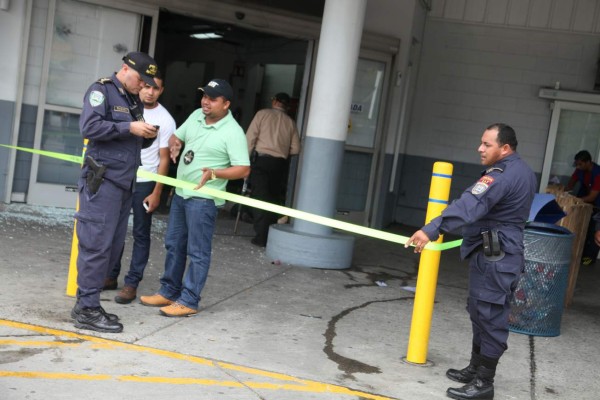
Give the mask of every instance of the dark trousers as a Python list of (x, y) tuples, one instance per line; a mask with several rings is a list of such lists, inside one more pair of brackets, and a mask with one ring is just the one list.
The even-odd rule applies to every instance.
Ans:
[(594, 264), (596, 260), (600, 249), (596, 244), (594, 239), (595, 233), (596, 222), (594, 217), (598, 211), (594, 209), (589, 222), (585, 240), (583, 249), (582, 254), (582, 258), (587, 257), (591, 258)]
[[(258, 156), (255, 162), (252, 166), (250, 181), (252, 198), (280, 205), (284, 204), (288, 169), (288, 164), (287, 159), (267, 156)], [(277, 214), (258, 209), (253, 209), (254, 224), (254, 228), (256, 235), (256, 240), (261, 244), (266, 244), (268, 236), (269, 226), (277, 221)]]
[(91, 194), (88, 190), (85, 179), (79, 179), (79, 210), (74, 214), (77, 220), (76, 229), (79, 245), (78, 249), (77, 268), (78, 273), (77, 280), (78, 287), (77, 298), (81, 307), (100, 307), (100, 295), (108, 272), (120, 256), (124, 244), (132, 198), (132, 192), (115, 186), (112, 182), (104, 180), (96, 194)]
[(489, 261), (480, 250), (469, 257), (469, 297), (467, 301), (467, 308), (472, 324), (473, 337), (472, 342), (475, 346), (479, 346), (481, 355), (494, 359), (499, 359), (507, 348), (507, 340), (509, 335), (508, 322), (510, 311), (510, 298), (516, 287), (524, 265), (523, 255), (506, 254), (500, 261)]
[[(152, 213), (147, 213), (143, 205), (143, 200), (153, 192), (155, 186), (155, 182), (137, 182), (132, 196), (133, 226), (132, 230), (134, 242), (129, 271), (124, 279), (126, 286), (137, 288), (140, 282), (143, 278), (143, 274), (149, 258), (151, 241), (151, 237)], [(115, 279), (119, 276), (121, 269), (121, 258), (124, 250), (121, 250), (121, 256), (114, 265), (108, 277)]]

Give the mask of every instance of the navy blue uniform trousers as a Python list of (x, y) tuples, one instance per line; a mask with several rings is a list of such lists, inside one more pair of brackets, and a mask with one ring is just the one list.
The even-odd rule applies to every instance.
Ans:
[(86, 179), (79, 179), (79, 211), (74, 215), (77, 219), (76, 230), (79, 244), (77, 264), (78, 270), (77, 282), (78, 286), (77, 296), (80, 307), (100, 307), (100, 295), (109, 269), (114, 266), (121, 254), (127, 231), (128, 220), (132, 202), (132, 191), (117, 187), (111, 181), (105, 180), (95, 195), (88, 192)]
[(490, 358), (499, 359), (507, 348), (508, 331), (508, 324), (510, 309), (510, 299), (516, 287), (524, 265), (524, 259), (523, 255), (506, 254), (500, 261), (489, 261), (480, 250), (469, 257), (469, 296), (467, 302), (467, 309), (472, 323), (473, 337), (473, 344), (480, 347), (480, 354)]

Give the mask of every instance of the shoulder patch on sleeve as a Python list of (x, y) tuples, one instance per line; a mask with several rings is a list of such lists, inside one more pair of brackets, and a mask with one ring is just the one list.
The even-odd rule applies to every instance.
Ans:
[(96, 107), (102, 105), (105, 99), (105, 97), (103, 93), (99, 91), (95, 90), (91, 91), (88, 98), (89, 102), (92, 107)]
[(477, 195), (481, 194), (487, 191), (494, 181), (494, 178), (486, 175), (486, 176), (481, 177), (477, 183), (475, 184), (471, 190), (471, 194)]

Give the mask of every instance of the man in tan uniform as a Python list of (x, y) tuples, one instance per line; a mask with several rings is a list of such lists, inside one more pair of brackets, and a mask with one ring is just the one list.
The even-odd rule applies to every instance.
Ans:
[[(253, 119), (246, 133), (249, 153), (256, 152), (256, 156), (252, 163), (250, 181), (252, 197), (261, 200), (280, 205), (284, 203), (287, 182), (288, 164), (288, 157), (299, 153), (300, 147), (299, 137), (295, 122), (287, 113), (291, 97), (285, 93), (278, 93), (272, 99), (272, 108), (260, 110)], [(258, 209), (253, 210), (256, 236), (251, 240), (252, 244), (262, 247), (266, 246), (269, 226), (277, 221), (277, 215)]]

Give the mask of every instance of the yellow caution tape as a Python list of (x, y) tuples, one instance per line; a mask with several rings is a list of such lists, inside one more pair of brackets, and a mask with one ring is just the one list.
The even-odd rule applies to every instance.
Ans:
[[(286, 207), (277, 205), (243, 196), (206, 187), (202, 187), (196, 191), (210, 196), (252, 207), (261, 209), (278, 214), (300, 219), (352, 233), (397, 243), (404, 245), (408, 241), (409, 237), (399, 235), (354, 224), (349, 223)], [(137, 175), (158, 182), (171, 186), (190, 190), (194, 190), (197, 184), (180, 180), (138, 169)], [(47, 151), (0, 144), (0, 146), (10, 148), (76, 163), (82, 164), (82, 157)], [(462, 239), (444, 243), (430, 242), (425, 248), (431, 250), (436, 250), (441, 251), (460, 246)]]

